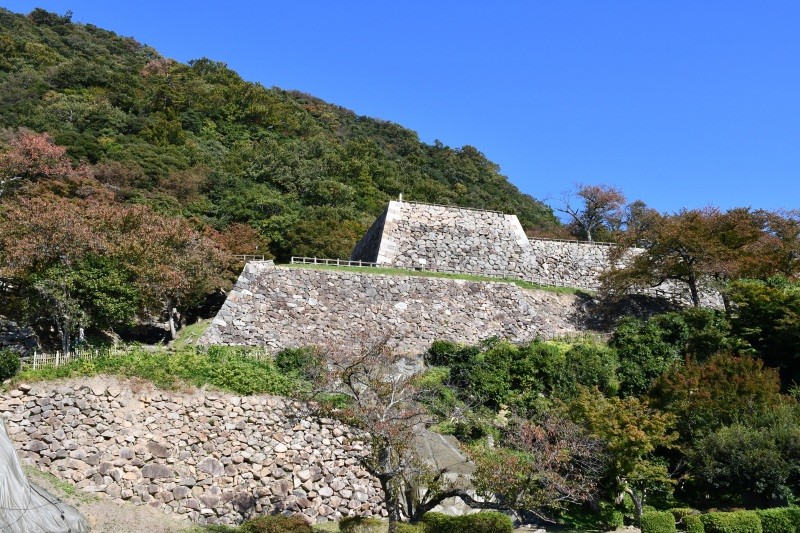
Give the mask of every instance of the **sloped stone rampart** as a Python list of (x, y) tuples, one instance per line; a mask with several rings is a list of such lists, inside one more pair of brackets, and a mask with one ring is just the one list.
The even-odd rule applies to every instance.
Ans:
[(357, 462), (364, 445), (350, 428), (332, 420), (316, 420), (306, 414), (301, 404), (282, 398), (267, 396), (242, 397), (201, 391), (191, 394), (164, 391), (110, 378), (81, 379), (38, 384), (29, 390), (16, 390), (0, 395), (0, 413), (6, 420), (8, 431), (22, 459), (75, 484), (79, 490), (152, 507), (168, 513), (177, 513), (200, 523), (235, 524), (250, 516), (284, 510), (305, 515), (310, 521), (320, 523), (351, 515), (383, 515), (381, 486)]
[(408, 202), (391, 201), (384, 214), (379, 217), (354, 250), (350, 260), (376, 262), (381, 265), (479, 274), (506, 277), (530, 278), (532, 263), (532, 248), (516, 216), (495, 212)]
[(578, 327), (575, 322), (576, 296), (521, 288), (511, 283), (470, 281), (429, 277), (385, 275), (305, 268), (282, 268), (251, 261), (245, 269), (209, 328), (200, 340), (201, 344), (264, 346), (272, 351), (306, 345), (349, 345), (361, 338), (389, 334), (392, 348), (404, 354), (417, 355), (425, 352), (435, 339), (444, 339), (465, 343), (475, 343), (493, 335), (519, 342), (576, 331)]

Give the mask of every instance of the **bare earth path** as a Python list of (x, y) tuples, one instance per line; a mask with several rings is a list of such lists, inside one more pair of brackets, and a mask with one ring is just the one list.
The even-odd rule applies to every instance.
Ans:
[(160, 512), (146, 506), (120, 503), (104, 497), (70, 490), (67, 483), (58, 481), (55, 477), (39, 471), (36, 467), (26, 466), (25, 472), (30, 481), (44, 488), (59, 498), (76, 508), (88, 520), (92, 533), (187, 533), (194, 530), (190, 522)]

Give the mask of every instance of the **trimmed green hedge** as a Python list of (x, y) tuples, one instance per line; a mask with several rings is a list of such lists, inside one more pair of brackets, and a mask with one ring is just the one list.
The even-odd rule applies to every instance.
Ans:
[(651, 511), (644, 514), (641, 519), (641, 533), (675, 533), (676, 531), (675, 519), (671, 512), (667, 512)]
[(734, 512), (714, 512), (702, 515), (701, 518), (704, 528), (705, 533), (763, 533), (763, 531), (759, 517), (754, 511), (738, 511)]
[(800, 509), (790, 508), (776, 508), (756, 511), (762, 526), (763, 533), (800, 533)]
[(386, 530), (386, 523), (382, 520), (375, 518), (369, 518), (357, 516), (343, 518), (339, 523), (339, 529), (341, 533), (381, 533)]
[(424, 524), (415, 525), (407, 523), (399, 523), (397, 529), (397, 533), (426, 533), (426, 529)]
[(297, 516), (273, 515), (264, 515), (246, 521), (241, 524), (239, 531), (242, 533), (313, 533), (313, 529), (304, 518)]
[(705, 533), (705, 529), (700, 515), (688, 515), (682, 518), (682, 524), (683, 530), (687, 533)]
[(450, 516), (439, 513), (430, 512), (425, 514), (422, 521), (426, 526), (426, 533), (513, 533), (513, 524), (510, 518), (498, 512), (490, 511), (461, 516)]

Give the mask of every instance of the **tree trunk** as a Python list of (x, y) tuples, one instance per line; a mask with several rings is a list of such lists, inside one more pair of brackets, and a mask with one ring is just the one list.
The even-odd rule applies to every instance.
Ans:
[(643, 512), (645, 494), (640, 495), (636, 494), (636, 491), (631, 488), (627, 486), (623, 490), (630, 496), (634, 506), (635, 526), (641, 526), (641, 520)]
[(171, 340), (175, 340), (177, 336), (177, 330), (176, 326), (175, 317), (177, 314), (177, 310), (171, 303), (168, 307), (169, 311), (168, 312), (168, 322)]
[(384, 500), (388, 516), (388, 533), (397, 533), (397, 524), (401, 521), (400, 516), (400, 503), (391, 482), (391, 477), (387, 476), (380, 476), (379, 481), (384, 492)]
[(694, 307), (700, 307), (700, 300), (696, 277), (695, 277), (694, 273), (690, 273), (688, 279), (688, 283), (690, 290), (692, 302)]

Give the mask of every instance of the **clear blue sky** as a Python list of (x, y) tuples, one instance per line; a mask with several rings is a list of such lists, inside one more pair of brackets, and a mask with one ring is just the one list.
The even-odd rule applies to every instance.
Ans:
[(2, 1), (9, 10), (26, 13), (38, 6), (58, 13), (73, 10), (73, 21), (96, 24), (157, 48), (163, 55), (184, 61), (205, 56), (226, 63), (249, 81), (303, 91), (363, 114), (395, 122), (417, 131), (425, 143), (438, 139), (450, 146), (474, 145), (496, 164), (521, 190), (543, 200), (554, 199), (576, 183), (604, 183), (620, 187), (630, 199), (641, 199), (662, 212), (702, 206), (784, 208), (800, 208), (800, 1), (571, 1), (567, 0), (471, 1), (362, 1), (332, 0), (224, 2), (152, 0), (129, 2), (77, 0), (35, 1)]

